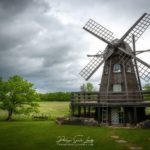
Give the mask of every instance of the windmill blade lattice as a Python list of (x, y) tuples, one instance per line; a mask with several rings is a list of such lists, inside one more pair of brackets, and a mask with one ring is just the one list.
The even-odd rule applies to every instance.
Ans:
[(121, 51), (118, 52), (120, 61), (118, 62), (121, 63), (126, 64), (131, 58), (131, 56)]
[(140, 19), (139, 17), (139, 20), (128, 30), (120, 40), (123, 41), (123, 40), (129, 44), (132, 43), (132, 36), (134, 33), (135, 39), (136, 42), (145, 31), (149, 26), (150, 24), (150, 14), (145, 13), (145, 15), (144, 13)]
[(90, 18), (88, 22), (87, 22), (83, 28), (84, 29), (95, 36), (108, 44), (112, 45), (111, 44), (111, 41), (115, 39), (114, 38), (112, 35), (114, 34), (112, 32), (99, 24), (93, 20), (91, 19)]
[(110, 56), (111, 56), (111, 55), (113, 52), (112, 48), (111, 50), (110, 48), (108, 52), (107, 50), (107, 54), (104, 58), (103, 52), (100, 51), (96, 54), (101, 56), (99, 57), (93, 57), (89, 63), (83, 68), (79, 74), (86, 80), (88, 80), (95, 72), (103, 63), (105, 60), (106, 59)]
[(150, 68), (141, 63), (142, 62), (137, 61), (137, 65), (139, 73), (140, 78), (146, 81), (146, 82), (150, 81)]
[[(122, 54), (127, 55), (127, 61), (129, 57), (135, 59), (137, 61), (137, 65), (139, 73), (139, 75), (143, 80), (148, 81), (150, 80), (150, 65), (140, 59), (133, 54), (129, 52), (128, 52), (122, 48), (120, 46), (119, 49), (120, 50)], [(134, 67), (136, 65), (135, 63)], [(126, 60), (125, 63), (127, 62)]]
[[(102, 56), (100, 57), (93, 57), (89, 63), (83, 68), (79, 74), (86, 80), (88, 80), (97, 69), (100, 65), (102, 63), (103, 63), (104, 60)], [(101, 55), (102, 53), (100, 50), (97, 54), (97, 55)]]

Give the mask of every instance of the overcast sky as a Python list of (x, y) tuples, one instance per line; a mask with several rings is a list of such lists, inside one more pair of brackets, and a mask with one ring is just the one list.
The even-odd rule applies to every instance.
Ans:
[[(80, 85), (86, 82), (79, 74), (80, 70), (87, 64), (90, 59), (85, 56), (88, 54), (94, 54), (99, 50), (104, 50), (107, 45), (95, 37), (86, 32), (82, 28), (89, 18), (92, 18), (105, 27), (113, 32), (116, 38), (120, 38), (133, 23), (145, 12), (150, 13), (150, 0), (0, 0), (0, 76), (6, 79), (11, 76), (17, 74), (34, 83), (35, 88), (39, 91), (43, 92), (56, 91), (79, 91)], [(150, 49), (150, 26), (147, 30), (137, 42), (136, 49)], [(97, 87), (100, 82), (102, 67), (90, 78), (89, 82), (92, 82)], [(150, 64), (150, 58), (149, 60), (150, 53), (146, 54), (143, 54), (139, 57)]]

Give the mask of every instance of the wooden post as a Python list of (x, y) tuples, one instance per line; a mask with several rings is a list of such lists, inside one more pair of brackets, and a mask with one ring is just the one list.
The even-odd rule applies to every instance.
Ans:
[(88, 116), (91, 117), (91, 109), (89, 105), (88, 110)]
[(70, 110), (71, 108), (71, 115), (74, 116), (74, 109), (75, 109), (73, 104), (72, 103)]
[(134, 107), (134, 122), (136, 125), (137, 121), (137, 109), (138, 108)]
[(84, 106), (84, 117), (86, 117), (86, 106)]
[(109, 60), (109, 65), (108, 76), (107, 87), (106, 92), (108, 96), (108, 94), (110, 86), (111, 73), (111, 66), (112, 68), (111, 64), (111, 60)]
[(125, 127), (126, 121), (125, 115), (126, 117), (125, 111), (125, 107), (122, 107), (123, 111), (123, 124)]
[(98, 123), (102, 122), (100, 120), (100, 107), (97, 107), (98, 119)]
[[(142, 91), (142, 87), (140, 79), (138, 70), (137, 63), (136, 59), (134, 59), (135, 66), (136, 70), (137, 78), (140, 90), (141, 91)], [(133, 33), (132, 37), (133, 45), (133, 49), (134, 55), (136, 55), (136, 51), (135, 42), (135, 37)], [(142, 93), (141, 94), (142, 96)]]
[(78, 115), (80, 118), (81, 114), (81, 106), (78, 106)]
[(131, 124), (133, 121), (132, 116), (133, 112), (132, 109), (128, 108), (128, 115), (129, 123)]
[(126, 71), (125, 67), (126, 67), (124, 63), (124, 61), (122, 65), (123, 65), (123, 73), (125, 86), (126, 99), (128, 99), (128, 89), (127, 82)]

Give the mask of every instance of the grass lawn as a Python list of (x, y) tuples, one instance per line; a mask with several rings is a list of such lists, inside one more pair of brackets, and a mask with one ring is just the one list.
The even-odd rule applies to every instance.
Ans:
[[(55, 122), (51, 121), (37, 121), (19, 122), (15, 121), (13, 122), (0, 122), (0, 149), (5, 150), (56, 150), (54, 149), (59, 150), (59, 149), (64, 150), (92, 150), (90, 149), (99, 150), (124, 150), (128, 149), (128, 145), (134, 145), (142, 147), (145, 150), (149, 150), (150, 136), (150, 130), (136, 129), (118, 129), (106, 128), (94, 127), (80, 126), (56, 125)], [(86, 137), (90, 136), (94, 141), (94, 145), (92, 146), (58, 146), (56, 143), (58, 136), (64, 136), (68, 138), (71, 138), (77, 135), (83, 135)], [(122, 138), (126, 140), (130, 144), (121, 144), (114, 142), (116, 141), (111, 138), (112, 135), (118, 135)]]
[[(14, 115), (15, 120), (10, 122), (0, 121), (0, 149), (3, 150), (60, 150), (98, 150), (127, 150), (131, 146), (140, 146), (144, 150), (149, 150), (150, 142), (150, 129), (139, 129), (109, 128), (91, 127), (85, 126), (61, 125), (57, 125), (54, 120), (57, 116), (64, 116), (69, 115), (69, 102), (41, 102), (40, 105), (40, 113), (46, 114), (53, 118), (46, 121), (32, 121), (30, 117), (24, 116), (19, 117), (18, 115)], [(59, 136), (64, 136), (68, 139), (74, 139), (72, 138), (78, 135), (83, 135), (84, 138), (90, 138), (94, 140), (93, 146), (61, 146), (57, 145), (56, 141), (57, 141)], [(126, 145), (118, 143), (110, 136), (115, 135), (121, 137), (119, 138), (127, 141)], [(6, 112), (0, 110), (1, 121), (6, 116)]]

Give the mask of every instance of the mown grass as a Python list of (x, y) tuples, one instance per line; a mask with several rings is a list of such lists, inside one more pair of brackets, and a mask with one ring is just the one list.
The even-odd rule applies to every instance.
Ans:
[[(55, 118), (59, 116), (65, 116), (69, 115), (69, 102), (40, 102), (40, 111), (39, 113), (51, 116), (48, 121), (32, 121), (31, 116), (21, 115), (19, 119), (19, 115), (13, 115), (14, 120), (10, 122), (0, 121), (0, 149), (5, 150), (52, 150), (50, 149), (57, 150), (95, 150), (125, 150), (129, 149), (129, 146), (139, 146), (143, 148), (143, 150), (149, 150), (150, 136), (150, 129), (139, 129), (131, 128), (133, 129), (115, 128), (107, 128), (82, 126), (66, 125), (57, 125), (55, 122)], [(77, 135), (84, 135), (84, 137), (91, 137), (94, 141), (94, 146), (58, 146), (56, 142), (59, 135), (60, 136), (64, 136), (67, 138), (72, 138)], [(110, 137), (113, 135), (117, 135), (128, 142), (127, 144), (120, 144), (116, 142)], [(0, 110), (1, 121), (7, 115), (5, 111)]]
[[(54, 123), (56, 122), (50, 121), (42, 121), (44, 122), (38, 121), (19, 122), (13, 121), (15, 122), (0, 122), (0, 148), (3, 150), (50, 150), (52, 149), (57, 150), (61, 149), (62, 150), (92, 150), (112, 150), (110, 149), (117, 150), (124, 150), (128, 149), (127, 145), (121, 144), (119, 144), (112, 139), (111, 136), (114, 135), (118, 135), (122, 138), (126, 140), (132, 145), (141, 146), (145, 150), (149, 150), (150, 134), (150, 130), (136, 129), (125, 129), (103, 128), (98, 127), (78, 126), (58, 125)], [(71, 138), (77, 135), (84, 135), (85, 137), (89, 137), (88, 136), (94, 140), (94, 145), (92, 146), (58, 146), (56, 142), (59, 135), (60, 136), (64, 136), (68, 138)]]

